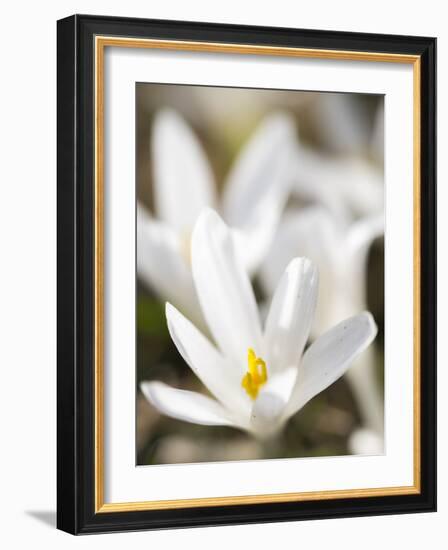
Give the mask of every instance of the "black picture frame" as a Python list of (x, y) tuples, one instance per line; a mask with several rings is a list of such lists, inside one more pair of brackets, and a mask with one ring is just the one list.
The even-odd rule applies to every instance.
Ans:
[[(436, 124), (436, 38), (261, 27), (78, 15), (57, 21), (57, 90), (58, 96), (57, 119), (57, 191), (58, 271), (57, 308), (58, 327), (57, 346), (58, 375), (57, 380), (58, 451), (57, 462), (57, 527), (72, 534), (135, 530), (378, 515), (436, 511)], [(421, 264), (420, 280), (421, 396), (420, 437), (421, 447), (420, 492), (416, 494), (236, 505), (95, 513), (95, 451), (94, 428), (95, 406), (94, 376), (95, 246), (94, 235), (95, 213), (94, 180), (95, 147), (94, 108), (94, 39), (96, 35), (237, 44), (241, 43), (267, 46), (416, 55), (420, 57), (421, 77), (420, 96), (421, 100), (420, 149), (421, 184), (420, 205)]]

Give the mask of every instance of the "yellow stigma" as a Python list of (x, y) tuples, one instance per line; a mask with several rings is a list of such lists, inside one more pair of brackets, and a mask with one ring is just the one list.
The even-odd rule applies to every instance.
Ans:
[(259, 357), (257, 357), (253, 349), (249, 347), (248, 352), (248, 371), (244, 376), (241, 383), (242, 386), (250, 397), (255, 400), (261, 387), (267, 382), (267, 372), (266, 363)]

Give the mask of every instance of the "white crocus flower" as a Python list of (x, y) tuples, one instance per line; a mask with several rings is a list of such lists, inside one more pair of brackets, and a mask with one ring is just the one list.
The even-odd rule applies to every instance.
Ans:
[(343, 223), (350, 223), (352, 219), (368, 216), (382, 211), (384, 204), (384, 196), (383, 173), (374, 164), (362, 157), (334, 157), (317, 152), (303, 146), (297, 147), (294, 162), (294, 176), (290, 192), (297, 198), (322, 205), (336, 218)]
[(384, 134), (384, 109), (382, 101), (377, 107), (373, 128), (366, 110), (352, 94), (325, 94), (319, 95), (314, 107), (314, 125), (320, 140), (325, 143), (329, 152), (317, 151), (302, 145), (298, 147), (295, 159), (295, 173), (292, 191), (298, 198), (315, 201), (324, 206), (338, 219), (349, 223), (353, 217), (358, 218), (380, 212), (383, 208), (384, 198), (383, 154)]
[(197, 293), (208, 328), (216, 345), (207, 338), (171, 304), (167, 304), (166, 313), (170, 334), (180, 354), (214, 397), (210, 397), (194, 392), (176, 389), (156, 381), (141, 383), (141, 389), (148, 400), (164, 414), (196, 424), (233, 426), (247, 431), (262, 439), (272, 436), (281, 429), (285, 422), (315, 396), (343, 375), (353, 361), (374, 339), (377, 329), (371, 314), (367, 312), (361, 313), (340, 323), (321, 336), (304, 352), (315, 313), (318, 287), (318, 269), (306, 258), (295, 258), (289, 263), (276, 288), (263, 330), (251, 284), (233, 234), (214, 211), (207, 209), (198, 220), (192, 236), (192, 270)]
[(373, 455), (382, 454), (384, 450), (383, 438), (379, 435), (377, 431), (367, 428), (362, 428), (362, 427), (355, 430), (350, 436), (348, 442), (348, 447), (351, 453), (357, 455)]
[(245, 266), (252, 273), (258, 267), (272, 239), (288, 193), (287, 183), (290, 172), (289, 160), (292, 154), (295, 130), (290, 117), (283, 113), (276, 113), (266, 117), (236, 160), (225, 182), (222, 196), (218, 202), (212, 170), (198, 139), (180, 115), (172, 110), (164, 109), (156, 115), (153, 127), (152, 146), (152, 156), (154, 171), (154, 196), (155, 218), (139, 204), (137, 214), (137, 268), (139, 276), (163, 299), (170, 301), (196, 322), (201, 322), (200, 310), (195, 293), (190, 266), (190, 240), (195, 221), (204, 207), (218, 208), (225, 220), (232, 228), (240, 245), (245, 251)]
[[(261, 282), (267, 294), (272, 295), (285, 267), (291, 259), (299, 255), (307, 256), (318, 266), (320, 275), (320, 297), (312, 333), (316, 336), (347, 317), (366, 308), (368, 251), (374, 239), (382, 235), (384, 230), (384, 214), (377, 214), (363, 218), (348, 225), (344, 224), (323, 208), (309, 207), (309, 208), (290, 212), (285, 216), (274, 239), (261, 271)], [(376, 387), (372, 350), (368, 349), (356, 362), (347, 375), (356, 395), (366, 426), (382, 434), (383, 428), (383, 413), (381, 400)]]
[[(314, 122), (318, 135), (332, 153), (322, 153), (303, 146), (297, 147), (292, 194), (301, 202), (316, 203), (327, 210), (299, 210), (285, 217), (262, 268), (265, 289), (270, 296), (283, 268), (292, 257), (303, 254), (313, 259), (319, 267), (321, 278), (320, 297), (314, 332), (318, 334), (346, 317), (366, 308), (367, 254), (372, 241), (383, 233), (384, 183), (383, 169), (384, 113), (383, 103), (378, 106), (372, 132), (367, 113), (351, 94), (321, 94), (315, 107)], [(348, 373), (348, 378), (361, 412), (364, 429), (373, 432), (370, 441), (382, 441), (383, 425), (383, 403), (376, 383), (373, 351), (370, 347), (355, 363)], [(351, 449), (358, 452), (366, 437), (354, 438), (359, 444)], [(372, 445), (366, 446), (365, 453), (372, 451)], [(378, 445), (377, 452), (382, 452), (382, 446)]]

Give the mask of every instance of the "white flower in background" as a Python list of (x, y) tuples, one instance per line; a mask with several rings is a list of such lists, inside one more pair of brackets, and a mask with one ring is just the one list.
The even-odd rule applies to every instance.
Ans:
[(307, 402), (342, 376), (354, 360), (374, 339), (377, 329), (372, 317), (368, 312), (361, 313), (342, 322), (321, 336), (304, 352), (313, 320), (317, 297), (318, 279), (317, 268), (306, 258), (296, 258), (291, 261), (283, 274), (275, 291), (263, 331), (254, 295), (239, 247), (235, 243), (235, 237), (214, 211), (207, 209), (198, 219), (192, 238), (192, 271), (197, 293), (207, 325), (216, 345), (208, 339), (172, 305), (167, 304), (166, 311), (169, 332), (180, 354), (214, 397), (208, 397), (199, 393), (173, 388), (157, 381), (143, 382), (140, 387), (147, 399), (164, 414), (197, 424), (234, 426), (252, 433), (260, 438), (268, 438), (280, 430), (287, 420), (304, 406)]
[(324, 206), (336, 218), (341, 222), (348, 224), (354, 219), (382, 212), (384, 204), (384, 194), (383, 175), (380, 169), (362, 157), (331, 157), (300, 146), (294, 160), (294, 176), (291, 189), (292, 194), (297, 198)]
[(174, 110), (164, 109), (156, 115), (153, 127), (152, 144), (152, 157), (154, 169), (154, 194), (155, 218), (139, 204), (137, 214), (137, 274), (163, 299), (171, 302), (195, 322), (202, 323), (200, 310), (194, 288), (190, 264), (190, 240), (195, 221), (204, 207), (217, 208), (235, 233), (239, 245), (246, 251), (244, 257), (246, 268), (252, 273), (258, 267), (271, 241), (288, 194), (289, 161), (295, 141), (295, 128), (289, 117), (283, 113), (276, 113), (266, 117), (236, 160), (227, 178), (219, 202), (212, 171), (200, 143), (186, 122)]
[[(382, 235), (384, 230), (383, 213), (363, 218), (348, 225), (344, 224), (322, 207), (310, 207), (285, 214), (260, 273), (261, 282), (267, 294), (272, 295), (286, 265), (296, 256), (307, 256), (315, 263), (319, 270), (320, 278), (320, 299), (317, 307), (313, 334), (317, 335), (349, 316), (366, 309), (367, 275), (368, 252), (374, 239)], [(348, 378), (355, 392), (365, 425), (381, 434), (383, 430), (383, 406), (378, 392), (373, 365), (372, 349), (368, 348), (358, 359), (348, 373)]]
[[(313, 333), (318, 334), (346, 317), (366, 308), (367, 264), (368, 252), (373, 240), (384, 233), (384, 177), (383, 173), (384, 109), (382, 102), (375, 114), (373, 128), (365, 110), (354, 95), (348, 94), (320, 94), (313, 110), (313, 124), (319, 138), (326, 146), (328, 153), (318, 152), (303, 146), (297, 147), (292, 194), (299, 203), (314, 204), (321, 208), (296, 209), (284, 217), (262, 268), (262, 281), (267, 294), (271, 295), (284, 267), (293, 256), (302, 255), (310, 257), (318, 266), (320, 273), (320, 297)], [(371, 346), (356, 360), (347, 377), (361, 412), (364, 434), (358, 438), (354, 432), (348, 445), (355, 454), (370, 454), (374, 440), (378, 442), (376, 452), (382, 452), (383, 416), (383, 403), (376, 378), (374, 350)], [(368, 430), (371, 438), (364, 437)], [(356, 445), (349, 443), (353, 439)]]
[(374, 430), (366, 428), (359, 428), (350, 435), (348, 443), (348, 447), (351, 453), (355, 455), (371, 455), (382, 454), (384, 450), (383, 438)]
[(320, 141), (326, 145), (328, 152), (317, 151), (305, 146), (298, 147), (295, 159), (295, 173), (292, 191), (299, 199), (306, 199), (324, 206), (336, 217), (348, 224), (353, 219), (381, 212), (384, 204), (383, 148), (384, 140), (384, 109), (382, 103), (377, 109), (372, 127), (365, 110), (353, 94), (326, 94), (319, 94), (313, 110), (313, 123)]

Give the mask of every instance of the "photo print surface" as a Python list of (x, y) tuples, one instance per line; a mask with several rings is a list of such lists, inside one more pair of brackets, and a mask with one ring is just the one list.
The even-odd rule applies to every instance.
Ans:
[(137, 330), (136, 463), (145, 465), (350, 455), (378, 455), (384, 453), (384, 243), (383, 96), (139, 83), (136, 87), (136, 204), (137, 260), (136, 324)]

